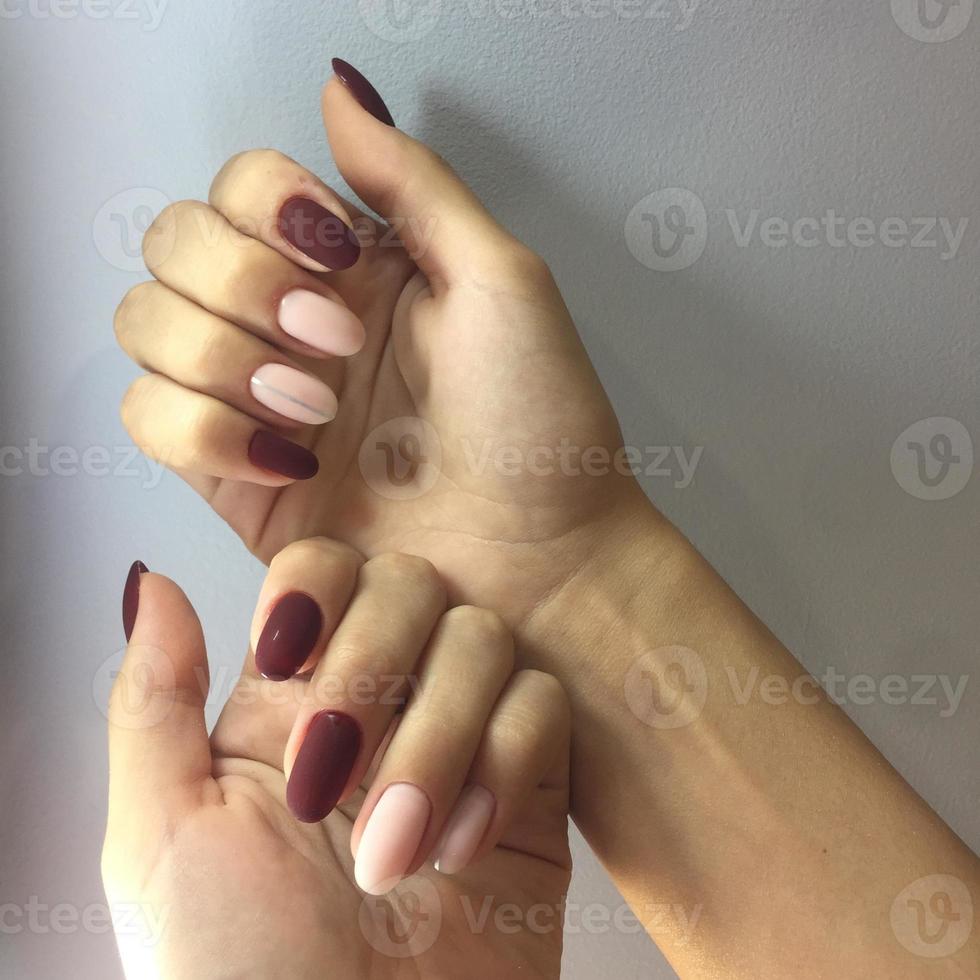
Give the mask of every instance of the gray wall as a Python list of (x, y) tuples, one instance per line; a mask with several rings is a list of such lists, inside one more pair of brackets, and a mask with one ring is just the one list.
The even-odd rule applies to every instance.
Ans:
[[(183, 584), (202, 615), (217, 670), (239, 664), (262, 570), (188, 488), (127, 459), (116, 403), (136, 371), (114, 347), (110, 316), (123, 291), (142, 277), (134, 251), (148, 212), (164, 200), (202, 196), (220, 163), (244, 147), (275, 145), (340, 185), (321, 136), (317, 93), (334, 53), (352, 60), (379, 86), (403, 127), (429, 141), (460, 168), (503, 220), (548, 256), (633, 444), (703, 449), (693, 481), (683, 487), (679, 467), (645, 479), (648, 491), (811, 670), (853, 676), (971, 675), (976, 661), (980, 603), (979, 477), (969, 480), (978, 418), (978, 17), (964, 0), (935, 32), (918, 25), (915, 0), (748, 2), (538, 0), (409, 4), (158, 0), (62, 0), (55, 18), (47, 0), (7, 0), (0, 8), (0, 279), (3, 381), (0, 392), (3, 653), (0, 832), (0, 902), (87, 905), (103, 901), (97, 873), (105, 788), (103, 700), (113, 656), (122, 644), (118, 605), (125, 571), (136, 556)], [(980, 843), (977, 691), (972, 676), (960, 705), (892, 703), (879, 695), (846, 708), (922, 794), (974, 848)], [(111, 937), (75, 928), (62, 935), (42, 928), (0, 938), (2, 977), (116, 977)], [(588, 933), (573, 922), (565, 968), (568, 978), (673, 976), (645, 936)], [(615, 905), (616, 895), (581, 845), (571, 901)], [(674, 260), (659, 255), (650, 232), (672, 203), (691, 228)], [(930, 459), (936, 489), (921, 481), (910, 442), (958, 457), (944, 466)], [(73, 476), (72, 453), (104, 446), (116, 475), (100, 475), (99, 456)], [(49, 450), (65, 446), (54, 474), (50, 457), (17, 459), (33, 442)], [(824, 220), (831, 209), (846, 222), (836, 230), (776, 221)], [(967, 224), (957, 248), (942, 231)]]

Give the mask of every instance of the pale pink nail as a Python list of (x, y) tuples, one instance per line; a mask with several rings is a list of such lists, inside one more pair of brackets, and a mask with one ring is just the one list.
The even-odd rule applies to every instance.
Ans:
[(493, 817), (496, 805), (495, 796), (482, 786), (473, 785), (464, 791), (449, 819), (435, 851), (436, 855), (434, 866), (437, 871), (449, 875), (456, 874), (468, 864), (477, 850)]
[(320, 424), (330, 421), (336, 416), (338, 405), (336, 397), (329, 387), (309, 374), (286, 365), (271, 363), (263, 366), (254, 373), (250, 383), (251, 391), (256, 400), (277, 413), (301, 423)]
[(412, 863), (427, 827), (431, 811), (430, 801), (421, 789), (409, 783), (394, 783), (386, 789), (372, 811), (357, 848), (354, 872), (357, 885), (368, 894), (381, 895), (390, 890), (405, 874)]
[(324, 353), (339, 356), (349, 356), (360, 350), (365, 343), (365, 331), (362, 323), (348, 308), (309, 290), (295, 289), (284, 295), (279, 308), (279, 323), (284, 332), (296, 339)]

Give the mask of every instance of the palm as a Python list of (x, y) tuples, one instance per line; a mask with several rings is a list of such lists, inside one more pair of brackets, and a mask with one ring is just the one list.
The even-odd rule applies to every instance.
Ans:
[[(349, 843), (362, 792), (319, 824), (299, 824), (284, 806), (284, 775), (273, 759), (282, 758), (283, 736), (294, 714), (296, 698), (258, 699), (259, 707), (229, 704), (212, 736), (213, 774), (199, 797), (204, 801), (181, 819), (164, 861), (181, 869), (179, 894), (156, 896), (172, 912), (168, 928), (178, 935), (197, 928), (201, 909), (227, 909), (227, 915), (209, 916), (222, 932), (213, 936), (214, 955), (227, 975), (421, 977), (557, 977), (561, 952), (561, 903), (571, 873), (567, 842), (567, 772), (534, 794), (524, 812), (490, 855), (466, 872), (448, 878), (426, 866), (383, 899), (365, 898), (354, 885)], [(497, 928), (497, 914), (503, 906), (533, 917), (534, 928)], [(172, 975), (183, 975), (181, 963), (170, 963)], [(199, 969), (201, 950), (194, 950), (195, 962)]]
[[(368, 327), (366, 349), (346, 362), (306, 362), (340, 393), (341, 408), (337, 419), (309, 436), (322, 467), (317, 478), (279, 490), (212, 479), (197, 486), (257, 556), (266, 561), (291, 541), (319, 533), (343, 540), (369, 555), (382, 550), (410, 551), (429, 558), (444, 572), (459, 599), (476, 596), (508, 613), (521, 593), (514, 586), (514, 573), (534, 575), (536, 587), (556, 565), (546, 546), (563, 538), (572, 528), (598, 520), (627, 486), (626, 480), (577, 480), (557, 471), (547, 475), (499, 471), (494, 454), (503, 449), (523, 459), (533, 447), (557, 448), (563, 441), (580, 447), (619, 445), (617, 423), (576, 337), (556, 288), (545, 274), (528, 286), (499, 287), (472, 281), (435, 298), (401, 248), (366, 251), (356, 270), (331, 279)], [(416, 431), (397, 425), (376, 434), (380, 424), (404, 417), (424, 420), (437, 435), (442, 460), (437, 472), (429, 468), (435, 457), (430, 443), (421, 445), (422, 467), (413, 466), (400, 437)], [(408, 486), (394, 486), (385, 479), (386, 454)], [(379, 476), (366, 481), (360, 448), (371, 434), (367, 458)]]

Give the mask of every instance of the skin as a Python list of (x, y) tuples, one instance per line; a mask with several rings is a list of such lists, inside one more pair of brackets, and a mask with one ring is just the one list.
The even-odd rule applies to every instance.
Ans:
[[(645, 498), (632, 476), (610, 467), (602, 475), (474, 465), (487, 445), (525, 459), (540, 447), (601, 447), (610, 459), (623, 443), (616, 420), (545, 263), (500, 228), (446, 163), (412, 138), (371, 118), (334, 79), (322, 96), (328, 138), (338, 169), (358, 196), (399, 232), (400, 247), (368, 245), (356, 266), (342, 272), (316, 271), (272, 235), (237, 253), (213, 236), (205, 249), (185, 217), (205, 205), (187, 205), (163, 216), (148, 236), (146, 261), (161, 285), (131, 293), (116, 320), (121, 344), (154, 375), (135, 383), (122, 411), (135, 442), (179, 471), (264, 561), (289, 541), (314, 533), (337, 537), (369, 555), (390, 549), (426, 557), (442, 572), (452, 603), (476, 602), (498, 610), (516, 635), (520, 663), (554, 673), (568, 691), (573, 713), (572, 813), (577, 823), (648, 930), (682, 977), (971, 976), (980, 960), (976, 930), (947, 955), (932, 959), (911, 952), (891, 918), (892, 906), (912, 882), (933, 874), (953, 875), (978, 900), (980, 880), (976, 858), (897, 774), (839, 709), (804, 683), (805, 697), (739, 702), (730, 679), (757, 676), (800, 688), (806, 672)], [(193, 349), (202, 336), (200, 322), (163, 313), (162, 297), (188, 288), (187, 265), (205, 266), (193, 304), (225, 312), (248, 291), (255, 309), (237, 317), (250, 341), (273, 316), (285, 275), (277, 263), (288, 255), (297, 275), (335, 293), (366, 325), (367, 344), (350, 359), (300, 359), (303, 366), (330, 384), (340, 397), (340, 415), (325, 427), (288, 429), (321, 460), (317, 478), (293, 485), (256, 470), (244, 458), (240, 436), (265, 416), (222, 394), (247, 388), (248, 357), (226, 345), (194, 378), (163, 349)], [(439, 434), (442, 463), (434, 485), (414, 500), (394, 500), (369, 486), (358, 464), (360, 446), (377, 425), (402, 415), (422, 418)], [(294, 163), (269, 150), (236, 157), (215, 179), (210, 204), (233, 220), (250, 211), (257, 229), (300, 187), (323, 186)], [(671, 727), (636, 705), (637, 690), (648, 705), (672, 705), (687, 724)], [(680, 669), (654, 652), (679, 646), (693, 651)], [(366, 219), (357, 228), (376, 243), (384, 233)], [(262, 340), (293, 351), (273, 326)], [(336, 203), (352, 221), (361, 214), (352, 204)]]
[[(570, 874), (567, 828), (569, 718), (565, 696), (553, 678), (535, 671), (513, 671), (512, 643), (498, 616), (466, 606), (444, 613), (444, 591), (433, 569), (424, 560), (384, 555), (358, 569), (348, 549), (322, 539), (292, 545), (274, 563), (262, 593), (265, 600), (296, 589), (316, 594), (323, 583), (335, 584), (353, 569), (358, 583), (328, 616), (324, 641), (341, 636), (361, 611), (373, 609), (374, 629), (356, 622), (364, 651), (381, 649), (388, 635), (411, 636), (420, 616), (428, 625), (421, 650), (404, 640), (397, 651), (419, 687), (391, 733), (392, 705), (382, 698), (359, 700), (355, 709), (367, 741), (341, 805), (320, 823), (299, 823), (285, 806), (285, 781), (292, 760), (286, 742), (326, 672), (342, 681), (344, 668), (320, 648), (303, 674), (281, 683), (262, 679), (250, 658), (209, 740), (204, 717), (207, 663), (200, 623), (183, 593), (168, 579), (151, 573), (141, 576), (138, 619), (110, 700), (110, 804), (102, 870), (128, 976), (191, 978), (262, 976), (375, 978), (559, 976), (562, 902)], [(405, 781), (424, 789), (434, 813), (412, 868), (417, 873), (383, 897), (367, 899), (354, 883), (352, 854), (381, 789)], [(432, 869), (433, 848), (463, 786), (474, 781), (496, 795), (496, 813), (470, 865), (450, 877)], [(494, 923), (509, 910), (542, 910), (542, 929), (502, 931)], [(472, 656), (485, 665), (481, 680), (460, 683), (458, 662)], [(140, 933), (123, 909), (143, 909)], [(255, 623), (260, 626), (268, 612), (260, 602)], [(343, 697), (332, 707), (353, 711)]]

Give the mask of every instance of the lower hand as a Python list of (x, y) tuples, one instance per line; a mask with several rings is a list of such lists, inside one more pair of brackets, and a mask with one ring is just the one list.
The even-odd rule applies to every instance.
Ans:
[[(365, 563), (348, 547), (317, 538), (292, 545), (274, 560), (259, 599), (246, 666), (210, 738), (206, 730), (207, 663), (200, 623), (184, 594), (167, 578), (134, 570), (127, 588), (129, 647), (110, 702), (110, 807), (102, 870), (111, 906), (144, 910), (144, 931), (116, 921), (120, 945), (129, 977), (400, 977), (418, 972), (427, 977), (558, 977), (561, 952), (561, 905), (571, 870), (567, 840), (568, 774), (568, 710), (561, 687), (548, 674), (514, 670), (513, 643), (499, 616), (466, 606), (446, 612), (445, 589), (428, 561), (386, 554)], [(497, 930), (497, 912), (506, 906), (510, 915), (534, 915), (538, 928)]]

